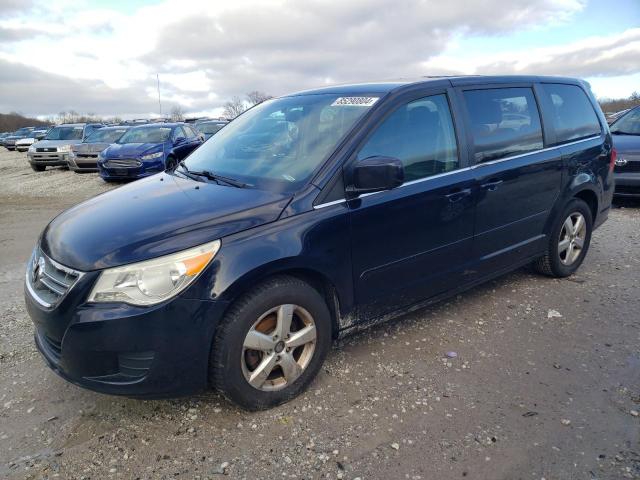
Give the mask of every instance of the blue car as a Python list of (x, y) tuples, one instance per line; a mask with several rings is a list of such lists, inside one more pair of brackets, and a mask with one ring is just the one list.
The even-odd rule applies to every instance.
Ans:
[[(530, 263), (543, 275), (559, 278), (571, 276), (585, 260), (593, 231), (608, 219), (614, 188), (615, 157), (608, 125), (587, 84), (577, 79), (551, 77), (468, 76), (327, 87), (264, 101), (232, 121), (174, 169), (91, 198), (54, 218), (39, 237), (25, 274), (26, 308), (36, 327), (35, 343), (49, 366), (68, 381), (101, 392), (147, 398), (181, 395), (212, 387), (246, 409), (264, 409), (287, 401), (304, 391), (320, 370), (334, 339), (446, 298)], [(593, 307), (581, 302), (576, 311), (587, 316)], [(594, 274), (607, 266), (590, 263)], [(158, 148), (153, 145), (140, 153), (151, 155)]]
[(100, 154), (98, 161), (98, 167), (100, 175), (105, 181), (115, 181), (141, 178), (167, 170), (173, 170), (180, 161), (188, 155), (202, 143), (202, 137), (191, 126), (183, 123), (164, 123), (143, 125), (132, 128), (119, 139), (116, 143), (111, 145)]

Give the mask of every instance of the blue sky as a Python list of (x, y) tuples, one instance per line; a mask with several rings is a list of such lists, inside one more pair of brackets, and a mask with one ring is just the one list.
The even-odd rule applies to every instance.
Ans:
[(256, 89), (275, 95), (327, 84), (440, 74), (538, 74), (586, 77), (598, 97), (623, 97), (640, 88), (640, 0), (393, 0), (192, 0), (96, 1), (59, 0), (0, 0), (0, 111), (15, 110), (42, 116), (69, 110), (127, 117), (157, 114), (156, 74), (160, 75), (162, 96), (167, 109), (179, 104), (186, 112), (215, 114), (227, 99)]

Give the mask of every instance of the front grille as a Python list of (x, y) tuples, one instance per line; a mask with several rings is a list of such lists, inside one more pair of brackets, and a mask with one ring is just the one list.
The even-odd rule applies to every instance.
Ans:
[(98, 158), (98, 154), (93, 154), (79, 153), (75, 153), (76, 157), (84, 159), (84, 158), (91, 159), (96, 159)]
[(53, 307), (57, 305), (82, 275), (82, 272), (77, 271), (64, 266), (47, 257), (37, 246), (27, 267), (26, 278), (27, 285), (32, 296), (41, 304), (46, 307)]
[(55, 147), (38, 147), (40, 148), (36, 148), (36, 152), (57, 152), (57, 148)]
[(104, 165), (107, 168), (134, 168), (142, 166), (142, 162), (136, 159), (110, 159), (105, 162)]

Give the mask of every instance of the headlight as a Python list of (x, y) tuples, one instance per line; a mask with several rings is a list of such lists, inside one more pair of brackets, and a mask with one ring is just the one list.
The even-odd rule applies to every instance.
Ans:
[(220, 248), (220, 239), (212, 242), (180, 252), (150, 260), (105, 270), (101, 273), (89, 297), (88, 302), (123, 302), (128, 304), (145, 306), (157, 304), (176, 295), (192, 283), (211, 261)]
[(150, 160), (162, 157), (163, 156), (163, 152), (161, 152), (163, 151), (154, 153), (150, 154), (144, 155), (140, 158), (143, 160)]
[(36, 149), (35, 145), (31, 145), (28, 149), (28, 152), (35, 152), (36, 150)]
[(70, 152), (71, 148), (71, 145), (62, 145), (57, 147), (57, 151), (62, 153), (66, 153)]

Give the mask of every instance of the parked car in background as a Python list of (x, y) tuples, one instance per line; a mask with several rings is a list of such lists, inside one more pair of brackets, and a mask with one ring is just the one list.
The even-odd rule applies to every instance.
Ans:
[(209, 120), (207, 121), (197, 122), (195, 125), (196, 129), (204, 135), (205, 140), (209, 139), (210, 137), (214, 135), (226, 125), (230, 122), (225, 121), (213, 120)]
[(640, 198), (640, 105), (628, 111), (614, 122), (610, 127), (613, 138), (613, 142), (617, 152), (617, 156), (615, 164), (615, 176), (616, 186), (615, 193), (617, 196), (636, 197)]
[(26, 152), (30, 146), (39, 141), (43, 139), (49, 129), (39, 129), (37, 128), (32, 131), (28, 137), (22, 138), (16, 141), (15, 146), (16, 150), (22, 152)]
[(630, 110), (631, 109), (623, 109), (623, 110), (616, 112), (606, 114), (606, 118), (608, 123), (611, 124), (617, 120), (619, 118)]
[(203, 140), (198, 132), (185, 123), (155, 123), (130, 128), (118, 141), (107, 148), (101, 153), (98, 162), (100, 176), (106, 181), (142, 178), (168, 169), (172, 169), (183, 159), (201, 144)]
[[(566, 277), (576, 272), (587, 255), (592, 232), (608, 218), (614, 188), (612, 139), (604, 117), (587, 84), (577, 79), (546, 77), (473, 76), (326, 87), (266, 101), (242, 114), (173, 169), (103, 194), (60, 214), (43, 230), (26, 270), (26, 306), (36, 328), (35, 342), (50, 368), (71, 382), (101, 392), (142, 397), (176, 396), (212, 386), (246, 409), (263, 409), (288, 401), (302, 392), (319, 372), (335, 338), (441, 300), (527, 264), (550, 277)], [(166, 126), (131, 128), (107, 158), (129, 158), (158, 152), (158, 162), (178, 141)], [(155, 145), (129, 150), (125, 139), (147, 146), (151, 136)], [(505, 117), (515, 105), (522, 119)]]
[(14, 132), (10, 135), (6, 136), (3, 140), (3, 144), (6, 149), (12, 151), (16, 150), (16, 142), (21, 139), (29, 137), (36, 127), (23, 127)]
[(71, 146), (71, 151), (68, 158), (68, 165), (70, 169), (76, 172), (97, 172), (98, 168), (97, 161), (100, 153), (112, 144), (118, 141), (130, 127), (126, 126), (116, 126), (114, 127), (104, 127), (95, 131), (87, 137), (80, 143)]
[(53, 126), (45, 128), (34, 130), (33, 135), (37, 141), (42, 140)]
[(29, 147), (28, 152), (28, 158), (31, 166), (34, 171), (44, 171), (47, 166), (67, 166), (72, 145), (80, 143), (88, 136), (104, 125), (97, 123), (77, 123), (73, 124), (62, 124), (54, 127), (49, 130), (44, 139)]

